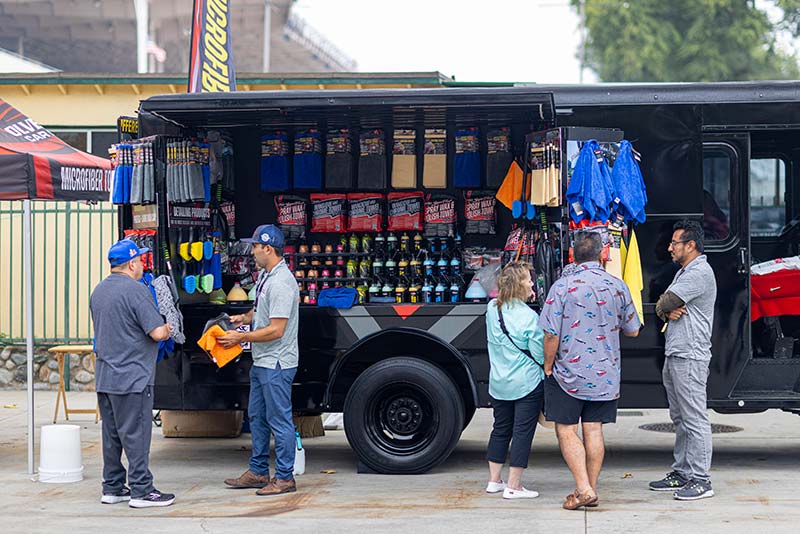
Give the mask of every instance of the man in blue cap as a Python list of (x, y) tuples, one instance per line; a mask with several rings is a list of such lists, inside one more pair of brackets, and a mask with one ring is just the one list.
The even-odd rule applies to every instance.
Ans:
[[(241, 240), (252, 245), (252, 253), (256, 263), (261, 269), (257, 282), (254, 308), (247, 313), (232, 316), (233, 325), (251, 324), (251, 331), (246, 333), (231, 331), (217, 339), (226, 348), (242, 342), (250, 342), (253, 361), (250, 373), (250, 392), (248, 408), (252, 443), (252, 453), (248, 470), (239, 477), (225, 480), (225, 484), (234, 488), (258, 488), (257, 495), (274, 495), (297, 491), (293, 473), (295, 457), (295, 431), (292, 418), (291, 387), (299, 360), (298, 335), (299, 291), (294, 277), (283, 259), (284, 235), (278, 227), (268, 224), (257, 227), (251, 239)], [(271, 433), (275, 439), (275, 478), (269, 477), (269, 450)]]
[[(160, 492), (153, 486), (153, 476), (149, 469), (149, 454), (151, 438), (154, 381), (159, 342), (168, 339), (172, 329), (160, 314), (147, 287), (139, 282), (143, 274), (142, 255), (149, 252), (149, 248), (139, 248), (132, 240), (124, 239), (112, 245), (107, 254), (112, 273), (96, 286), (90, 298), (90, 308), (94, 325), (96, 361), (95, 377), (99, 408), (102, 419), (103, 477), (101, 502), (105, 504), (128, 502), (130, 507), (137, 508), (168, 506), (174, 502), (175, 495)], [(131, 489), (126, 486), (126, 470), (120, 460), (123, 450), (128, 460), (127, 480)]]

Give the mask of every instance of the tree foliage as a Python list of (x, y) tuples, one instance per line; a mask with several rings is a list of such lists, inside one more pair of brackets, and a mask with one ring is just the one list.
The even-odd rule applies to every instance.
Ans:
[[(800, 0), (763, 0), (757, 4), (752, 0), (571, 0), (573, 7), (581, 13), (586, 26), (587, 35), (585, 55), (586, 66), (595, 71), (601, 80), (612, 82), (698, 82), (764, 79), (792, 79), (799, 77), (798, 59), (794, 53), (780, 48), (779, 37), (781, 31), (796, 37), (800, 34)], [(771, 21), (766, 8), (775, 8), (781, 19)]]

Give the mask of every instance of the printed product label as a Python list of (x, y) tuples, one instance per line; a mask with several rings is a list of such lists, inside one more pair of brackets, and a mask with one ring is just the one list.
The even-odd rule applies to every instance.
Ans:
[(489, 155), (497, 152), (511, 152), (510, 141), (510, 128), (503, 128), (501, 129), (490, 131), (487, 136), (487, 151)]
[(349, 129), (341, 129), (339, 130), (329, 130), (326, 142), (326, 153), (329, 155), (340, 153), (352, 153), (352, 146)]
[(394, 131), (393, 152), (396, 155), (414, 155), (416, 152), (416, 132), (412, 130), (399, 129)]
[(425, 134), (424, 153), (429, 154), (442, 155), (446, 154), (446, 129), (426, 129)]
[(472, 129), (457, 131), (455, 138), (455, 145), (456, 153), (477, 152), (479, 151), (479, 145), (478, 132), (477, 128), (470, 128)]
[(439, 199), (437, 200), (428, 200), (425, 204), (425, 224), (451, 224), (456, 222), (456, 216), (455, 199)]

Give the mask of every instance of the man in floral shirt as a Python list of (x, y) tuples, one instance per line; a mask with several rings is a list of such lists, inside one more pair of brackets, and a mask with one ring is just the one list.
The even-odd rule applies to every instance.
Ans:
[[(545, 332), (545, 408), (547, 421), (554, 421), (562, 454), (575, 479), (577, 490), (564, 501), (563, 508), (570, 509), (597, 505), (597, 483), (604, 455), (602, 424), (615, 422), (619, 394), (621, 368), (619, 344), (619, 331), (629, 337), (637, 337), (641, 323), (625, 283), (606, 272), (601, 262), (603, 244), (599, 235), (592, 232), (583, 232), (576, 235), (573, 246), (576, 268), (574, 272), (559, 279), (550, 290), (543, 308), (539, 324)], [(578, 435), (578, 422), (582, 424), (583, 442)]]

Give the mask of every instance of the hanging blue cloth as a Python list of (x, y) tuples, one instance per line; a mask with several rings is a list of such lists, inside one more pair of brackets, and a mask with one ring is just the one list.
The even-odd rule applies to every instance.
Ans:
[[(167, 340), (159, 342), (158, 351), (157, 362), (160, 362), (166, 355), (175, 352), (174, 340), (172, 338), (168, 338)], [(140, 282), (144, 284), (150, 291), (157, 308), (158, 308), (158, 301), (155, 288), (152, 283), (154, 278), (153, 273), (144, 273)]]
[(600, 148), (597, 140), (589, 140), (583, 146), (576, 162), (569, 184), (566, 196), (569, 206), (570, 217), (576, 224), (585, 219), (592, 221), (605, 221), (609, 218), (613, 191), (610, 172), (604, 158), (598, 159)]
[(605, 222), (610, 219), (614, 196), (614, 192), (610, 169), (604, 156), (599, 156), (598, 166), (600, 170), (600, 182), (592, 184), (591, 197), (595, 205), (596, 215), (592, 220)]
[(644, 223), (646, 219), (645, 207), (647, 203), (646, 187), (638, 164), (634, 157), (631, 143), (624, 139), (620, 144), (619, 152), (615, 160), (611, 175), (614, 192), (614, 211), (622, 215), (626, 222)]

